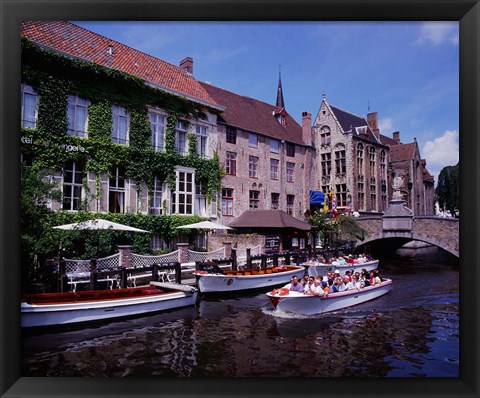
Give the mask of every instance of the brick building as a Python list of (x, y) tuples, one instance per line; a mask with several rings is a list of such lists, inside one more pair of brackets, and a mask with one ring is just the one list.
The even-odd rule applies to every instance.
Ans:
[(317, 152), (318, 172), (317, 188), (325, 193), (332, 191), (335, 197), (337, 206), (349, 207), (353, 210), (368, 212), (383, 212), (388, 205), (387, 184), (387, 172), (389, 161), (389, 148), (382, 143), (376, 121), (376, 114), (368, 114), (368, 120), (329, 104), (324, 94), (319, 111), (314, 121), (313, 130), (314, 141)]
[(239, 95), (208, 84), (201, 83), (205, 90), (218, 103), (225, 107), (225, 111), (218, 115), (217, 120), (218, 141), (217, 145), (220, 161), (224, 165), (225, 175), (222, 181), (221, 204), (220, 217), (224, 223), (229, 223), (249, 209), (279, 209), (299, 219), (303, 219), (305, 212), (309, 210), (309, 188), (314, 180), (316, 172), (315, 153), (311, 143), (311, 114), (304, 112), (302, 127), (285, 111), (280, 79), (279, 82), (279, 93), (276, 106), (248, 97)]
[[(310, 210), (310, 191), (334, 192), (337, 206), (347, 206), (362, 212), (383, 212), (393, 191), (389, 183), (394, 176), (404, 176), (406, 201), (416, 214), (433, 214), (433, 180), (420, 156), (417, 144), (401, 144), (398, 136), (391, 139), (380, 134), (377, 113), (371, 113), (364, 118), (330, 105), (324, 97), (312, 126), (311, 113), (303, 112), (301, 126), (286, 110), (280, 75), (275, 106), (195, 80), (193, 58), (186, 57), (176, 66), (68, 22), (27, 21), (22, 23), (22, 97), (21, 159), (29, 165), (35, 156), (41, 158), (46, 139), (60, 148), (58, 164), (64, 161), (51, 178), (57, 182), (63, 193), (63, 201), (50, 203), (52, 210), (79, 211), (81, 203), (86, 203), (88, 211), (166, 215), (199, 215), (228, 224), (250, 209), (280, 209), (303, 221)], [(208, 193), (209, 182), (202, 173), (206, 165), (200, 160), (213, 161), (217, 155), (225, 174), (217, 191)], [(168, 155), (169, 133), (172, 140), (172, 156)], [(109, 159), (95, 159), (96, 153), (104, 154)], [(108, 163), (108, 170), (98, 167)]]
[(393, 194), (391, 183), (394, 177), (401, 177), (404, 182), (401, 190), (407, 205), (417, 215), (434, 215), (434, 181), (426, 167), (426, 161), (421, 158), (417, 142), (401, 144), (399, 132), (395, 132), (392, 139), (382, 135), (378, 126), (378, 112), (370, 112), (366, 118), (341, 109), (328, 103), (324, 94), (323, 99), (312, 129), (317, 162), (318, 174), (315, 188), (326, 194), (331, 189), (336, 199), (336, 205), (340, 207), (344, 206), (362, 213), (385, 211)]
[[(431, 215), (435, 214), (434, 209), (435, 191), (434, 193), (434, 178), (429, 172), (426, 166), (426, 160), (421, 158), (420, 153), (416, 139), (410, 143), (402, 143), (400, 139), (400, 132), (393, 132), (393, 138), (381, 136), (382, 142), (390, 148), (389, 178), (392, 182), (394, 177), (401, 177), (404, 182), (401, 192), (408, 208), (412, 210), (414, 215)], [(390, 196), (393, 188), (389, 187)]]

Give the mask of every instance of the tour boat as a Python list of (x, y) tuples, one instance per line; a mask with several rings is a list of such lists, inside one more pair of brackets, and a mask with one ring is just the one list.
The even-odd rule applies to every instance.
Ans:
[(285, 265), (287, 266), (279, 266), (275, 267), (250, 269), (234, 271), (226, 271), (223, 273), (209, 273), (206, 271), (195, 270), (194, 274), (197, 280), (198, 286), (201, 293), (214, 293), (251, 290), (270, 287), (289, 283), (292, 276), (296, 275), (300, 279), (305, 273), (305, 268), (301, 266)]
[(327, 275), (327, 271), (332, 271), (339, 270), (342, 276), (348, 270), (352, 270), (354, 274), (356, 272), (360, 272), (364, 269), (369, 272), (378, 268), (379, 260), (372, 260), (362, 263), (353, 264), (349, 263), (338, 265), (314, 261), (308, 262), (301, 264), (306, 267), (308, 272), (309, 276), (315, 276), (319, 275), (323, 276)]
[(267, 293), (276, 311), (287, 312), (304, 315), (319, 315), (360, 304), (377, 298), (391, 291), (392, 287), (392, 280), (384, 278), (380, 284), (357, 289), (316, 296), (312, 295), (307, 295), (298, 292), (290, 291), (286, 288), (280, 289), (275, 289), (274, 291)]
[(84, 322), (104, 320), (179, 308), (196, 304), (198, 289), (191, 286), (171, 283), (150, 282), (150, 286), (105, 290), (57, 293), (29, 294), (22, 296), (21, 303), (21, 326), (25, 328), (34, 327), (71, 324)]

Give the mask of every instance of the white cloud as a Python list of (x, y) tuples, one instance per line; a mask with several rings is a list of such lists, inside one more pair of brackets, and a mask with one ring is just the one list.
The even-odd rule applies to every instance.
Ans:
[(422, 157), (426, 159), (427, 163), (427, 168), (434, 177), (436, 182), (438, 180), (438, 176), (443, 167), (456, 165), (459, 160), (459, 149), (458, 132), (455, 130), (450, 131), (446, 130), (443, 135), (432, 140), (425, 142), (421, 151)]
[(388, 132), (391, 132), (393, 124), (391, 118), (382, 118), (379, 120), (379, 124), (378, 126), (380, 130), (381, 133), (384, 134)]
[(445, 43), (450, 43), (454, 45), (458, 45), (459, 41), (459, 32), (458, 23), (454, 22), (426, 22), (421, 25), (420, 32), (420, 36), (417, 40), (417, 43), (422, 44), (432, 44), (436, 46)]

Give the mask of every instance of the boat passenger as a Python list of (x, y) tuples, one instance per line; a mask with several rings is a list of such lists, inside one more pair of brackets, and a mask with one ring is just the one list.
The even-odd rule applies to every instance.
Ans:
[(364, 282), (360, 280), (360, 275), (359, 273), (355, 273), (353, 277), (353, 282), (354, 284), (356, 289), (360, 289), (364, 287), (365, 286)]
[(374, 270), (374, 273), (376, 284), (381, 284), (381, 278), (378, 270)]
[(371, 286), (379, 284), (381, 284), (381, 281), (379, 275), (378, 277), (378, 272), (376, 273), (373, 271), (370, 272), (370, 277), (369, 281)]
[(345, 274), (347, 277), (348, 275), (349, 281), (350, 282), (354, 281), (353, 280), (353, 274), (352, 270), (347, 270)]
[(317, 275), (314, 280), (314, 286), (311, 291), (313, 295), (322, 295), (324, 294), (324, 290), (322, 284), (322, 277)]
[(354, 290), (356, 288), (354, 283), (350, 280), (349, 276), (345, 275), (343, 278), (343, 281), (345, 286), (345, 290)]
[(367, 262), (367, 260), (364, 254), (360, 254), (357, 259), (357, 260), (359, 264), (363, 264), (363, 263)]
[(332, 286), (334, 281), (334, 275), (332, 271), (328, 271), (327, 274), (327, 280), (328, 286)]
[(365, 286), (366, 287), (370, 286), (369, 275), (368, 273), (364, 268), (361, 273), (361, 278), (360, 278), (363, 282)]
[(309, 275), (307, 274), (306, 273), (300, 281), (300, 284), (301, 282), (302, 286), (306, 286), (308, 283), (309, 279)]
[(303, 292), (304, 287), (303, 286), (299, 281), (297, 276), (295, 274), (293, 277), (292, 275), (291, 281), (290, 283), (284, 286), (284, 287), (289, 289), (290, 291)]
[(304, 287), (304, 294), (309, 295), (313, 295), (315, 290), (314, 279), (316, 279), (312, 276), (310, 276), (308, 282)]
[(347, 263), (344, 257), (340, 256), (340, 258), (339, 256), (337, 260), (340, 266), (341, 265), (343, 266), (347, 264)]
[(330, 290), (330, 285), (329, 287), (328, 282), (324, 281), (322, 281), (322, 286), (324, 293), (325, 294), (329, 294)]
[(346, 289), (346, 285), (343, 278), (342, 277), (338, 277), (337, 280), (337, 288), (339, 292), (345, 291)]

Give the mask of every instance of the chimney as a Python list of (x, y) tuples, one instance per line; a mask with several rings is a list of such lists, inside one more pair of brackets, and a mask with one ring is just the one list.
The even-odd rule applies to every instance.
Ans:
[(302, 112), (302, 138), (305, 144), (307, 145), (311, 145), (312, 143), (312, 138), (311, 117), (311, 113), (307, 112)]
[(394, 139), (397, 143), (398, 144), (402, 143), (400, 141), (400, 132), (398, 131), (395, 132), (393, 132), (393, 141)]
[(372, 112), (367, 114), (367, 122), (369, 127), (378, 141), (380, 141), (380, 131), (378, 127), (378, 113), (376, 112)]
[(180, 61), (179, 66), (188, 73), (193, 75), (193, 58), (189, 57), (186, 57)]

